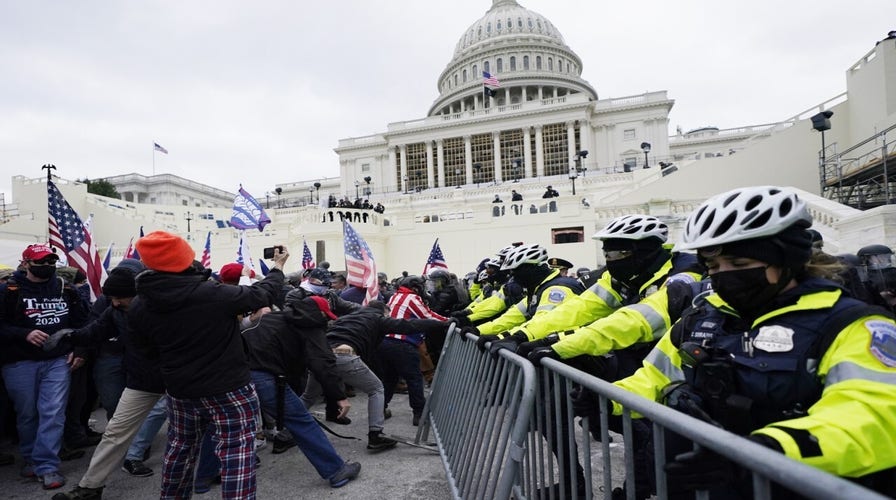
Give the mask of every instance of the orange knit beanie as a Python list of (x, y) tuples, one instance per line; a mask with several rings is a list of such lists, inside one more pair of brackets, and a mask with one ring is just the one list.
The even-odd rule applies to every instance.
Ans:
[(147, 268), (158, 271), (179, 273), (191, 267), (195, 257), (195, 252), (184, 239), (176, 235), (162, 231), (154, 231), (139, 239), (135, 245), (142, 261)]

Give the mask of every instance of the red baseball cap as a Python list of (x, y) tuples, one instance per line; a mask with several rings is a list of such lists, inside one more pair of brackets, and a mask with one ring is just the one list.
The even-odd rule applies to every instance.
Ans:
[(238, 284), (243, 270), (243, 265), (238, 263), (228, 263), (222, 267), (218, 274), (221, 282), (227, 284)]
[(316, 303), (320, 311), (324, 313), (328, 318), (334, 320), (338, 318), (332, 311), (330, 307), (329, 303), (326, 298), (317, 295), (313, 295), (306, 298), (306, 300), (310, 300)]
[(42, 244), (31, 244), (23, 251), (22, 258), (25, 261), (35, 261), (43, 259), (49, 256), (55, 257), (55, 260), (58, 260), (58, 256), (49, 245)]

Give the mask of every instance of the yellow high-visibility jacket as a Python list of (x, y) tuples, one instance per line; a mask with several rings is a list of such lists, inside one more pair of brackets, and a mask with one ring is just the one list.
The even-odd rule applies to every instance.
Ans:
[[(536, 293), (533, 297), (534, 304), (530, 306), (527, 296), (508, 309), (502, 315), (495, 319), (478, 326), (480, 335), (495, 335), (507, 331), (524, 323), (531, 318), (547, 314), (559, 306), (577, 295), (581, 289), (581, 285), (575, 286), (579, 283), (571, 278), (563, 278), (559, 276), (559, 270), (553, 270), (536, 288)], [(555, 283), (544, 286), (556, 278), (560, 278)]]

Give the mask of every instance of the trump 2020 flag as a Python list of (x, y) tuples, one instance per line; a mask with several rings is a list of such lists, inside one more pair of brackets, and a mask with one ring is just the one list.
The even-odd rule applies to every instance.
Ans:
[(425, 277), (432, 271), (438, 269), (443, 269), (447, 270), (448, 268), (443, 254), (438, 243), (438, 239), (436, 239), (430, 253), (427, 261), (424, 267), (423, 274)]
[(210, 255), (210, 241), (211, 231), (207, 232), (207, 236), (200, 262), (204, 268), (211, 268)]
[(106, 277), (106, 273), (91, 235), (79, 217), (65, 199), (53, 182), (47, 180), (48, 200), (49, 238), (50, 245), (62, 249), (67, 257), (69, 264), (83, 272), (87, 278), (90, 288), (91, 301), (95, 301), (101, 293), (101, 286)]
[(344, 236), (344, 249), (347, 273), (346, 282), (351, 285), (366, 288), (366, 295), (363, 304), (367, 304), (372, 300), (377, 300), (379, 293), (378, 278), (374, 258), (368, 245), (352, 227), (347, 220), (343, 220)]
[(313, 269), (315, 266), (314, 260), (305, 240), (303, 238), (303, 245), (302, 268), (305, 269)]
[(240, 186), (239, 192), (234, 201), (232, 216), (230, 222), (233, 227), (241, 230), (257, 228), (261, 232), (264, 227), (272, 221), (257, 200)]

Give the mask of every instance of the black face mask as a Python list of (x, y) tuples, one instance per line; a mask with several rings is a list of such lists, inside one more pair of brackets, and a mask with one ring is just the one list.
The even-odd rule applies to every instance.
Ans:
[(56, 269), (55, 265), (41, 265), (31, 264), (28, 269), (30, 273), (39, 279), (48, 279), (52, 277)]
[(720, 272), (715, 273), (710, 276), (713, 290), (729, 305), (742, 315), (752, 319), (758, 317), (764, 308), (768, 307), (772, 300), (787, 282), (783, 273), (778, 284), (770, 284), (766, 277), (766, 267), (751, 268)]
[(643, 270), (643, 262), (634, 256), (632, 256), (625, 258), (606, 262), (607, 269), (612, 277), (623, 283), (628, 284)]

